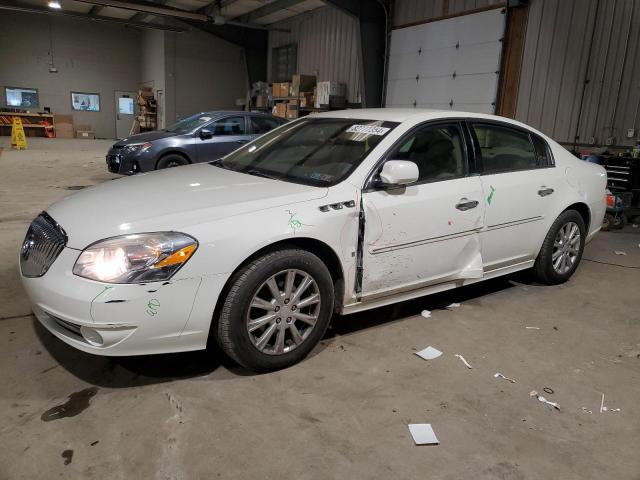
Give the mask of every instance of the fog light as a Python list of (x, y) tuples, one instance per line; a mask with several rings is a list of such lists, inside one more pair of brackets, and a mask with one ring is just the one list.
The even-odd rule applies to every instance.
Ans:
[(104, 342), (103, 338), (98, 331), (93, 328), (82, 326), (80, 331), (84, 339), (90, 344), (94, 346), (102, 346)]

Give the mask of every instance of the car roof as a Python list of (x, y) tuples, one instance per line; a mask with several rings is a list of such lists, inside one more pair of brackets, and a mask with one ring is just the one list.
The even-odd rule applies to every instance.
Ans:
[(314, 113), (309, 115), (318, 118), (337, 118), (387, 121), (403, 123), (407, 122), (415, 124), (431, 120), (465, 118), (473, 118), (487, 120), (493, 120), (512, 125), (522, 127), (549, 139), (547, 136), (530, 126), (517, 121), (510, 118), (494, 115), (462, 111), (413, 108), (370, 108), (368, 109), (354, 109), (331, 111), (319, 113)]

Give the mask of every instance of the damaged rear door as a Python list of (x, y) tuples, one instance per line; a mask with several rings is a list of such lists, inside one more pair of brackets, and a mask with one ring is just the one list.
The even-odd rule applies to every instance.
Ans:
[(484, 222), (484, 207), (482, 185), (479, 177), (469, 172), (467, 145), (461, 123), (454, 121), (427, 124), (416, 128), (397, 143), (386, 157), (386, 160), (409, 160), (418, 164), (419, 178), (416, 183), (400, 188), (383, 188), (377, 183), (375, 175), (364, 190), (362, 200), (364, 215), (364, 236), (362, 244), (362, 263), (361, 296), (364, 300), (448, 281), (482, 277), (483, 267), (479, 234)]

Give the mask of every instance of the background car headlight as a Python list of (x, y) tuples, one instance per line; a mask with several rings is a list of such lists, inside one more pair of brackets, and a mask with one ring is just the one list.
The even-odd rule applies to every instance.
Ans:
[(135, 234), (111, 238), (94, 243), (85, 249), (78, 258), (73, 268), (73, 274), (86, 278), (107, 283), (137, 283), (167, 280), (185, 264), (195, 251), (198, 245), (195, 239), (187, 235), (174, 232), (160, 232), (154, 233)]
[(145, 142), (147, 143), (143, 143), (131, 144), (127, 145), (123, 148), (125, 153), (129, 154), (137, 152), (146, 152), (150, 147), (151, 149), (152, 143), (150, 142)]

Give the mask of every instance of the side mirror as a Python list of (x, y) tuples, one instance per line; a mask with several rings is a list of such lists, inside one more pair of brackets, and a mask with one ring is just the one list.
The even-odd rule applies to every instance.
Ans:
[(211, 130), (202, 128), (199, 132), (199, 135), (202, 140), (209, 139), (213, 137), (213, 133)]
[(419, 173), (418, 166), (413, 161), (399, 160), (390, 160), (385, 163), (380, 174), (380, 179), (382, 184), (390, 186), (397, 185), (405, 185), (413, 183), (417, 181), (419, 177)]

